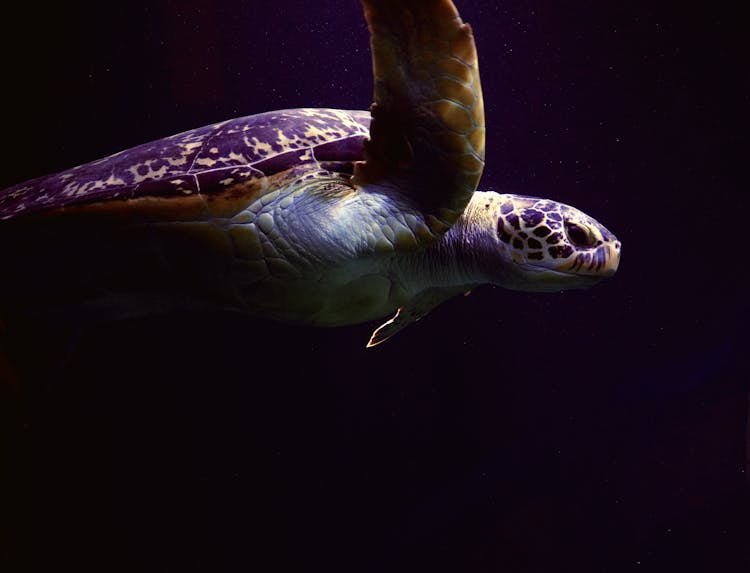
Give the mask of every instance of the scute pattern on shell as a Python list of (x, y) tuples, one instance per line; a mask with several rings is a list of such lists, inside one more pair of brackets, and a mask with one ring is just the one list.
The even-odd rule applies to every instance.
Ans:
[(216, 192), (231, 184), (254, 177), (268, 176), (307, 162), (329, 162), (326, 168), (363, 159), (362, 144), (369, 133), (370, 113), (365, 111), (303, 108), (269, 112), (230, 120), (195, 129), (131, 148), (104, 158), (61, 172), (20, 183), (0, 192), (0, 220), (81, 203), (91, 203), (153, 195), (182, 197), (196, 193)]

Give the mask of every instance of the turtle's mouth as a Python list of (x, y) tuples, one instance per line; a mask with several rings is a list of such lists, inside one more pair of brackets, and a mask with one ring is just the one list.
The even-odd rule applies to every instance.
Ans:
[(551, 292), (572, 289), (586, 289), (599, 283), (605, 279), (607, 275), (597, 274), (590, 274), (580, 273), (573, 271), (560, 270), (531, 264), (521, 265), (529, 278), (529, 285), (528, 290), (544, 292)]
[(528, 264), (523, 267), (528, 271), (536, 273), (544, 273), (563, 278), (566, 277), (572, 277), (585, 278), (600, 281), (613, 275), (615, 271), (605, 271), (593, 273), (580, 272), (569, 270), (562, 270)]
[(564, 261), (552, 266), (542, 266), (528, 261), (523, 265), (526, 270), (536, 273), (549, 273), (561, 277), (570, 277), (587, 278), (594, 280), (593, 284), (614, 275), (619, 267), (620, 256), (618, 248), (613, 248), (608, 245), (604, 245), (594, 249), (581, 251)]
[(544, 273), (552, 275), (557, 275), (562, 277), (571, 276), (577, 276), (576, 273), (563, 271), (537, 265), (529, 264), (523, 265), (525, 269), (531, 272), (538, 273)]

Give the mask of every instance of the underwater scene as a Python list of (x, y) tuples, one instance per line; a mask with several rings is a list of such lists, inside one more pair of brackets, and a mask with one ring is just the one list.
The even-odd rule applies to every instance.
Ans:
[(6, 117), (0, 199), (0, 552), (5, 572), (192, 571), (503, 572), (750, 571), (750, 393), (745, 210), (748, 206), (740, 119), (747, 106), (746, 40), (740, 10), (728, 3), (710, 8), (642, 1), (628, 4), (422, 0), (323, 1), (139, 0), (135, 2), (13, 7), (4, 34)]

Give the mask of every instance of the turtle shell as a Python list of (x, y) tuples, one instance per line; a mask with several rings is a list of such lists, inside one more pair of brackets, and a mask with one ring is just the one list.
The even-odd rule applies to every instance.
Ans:
[(110, 156), (63, 171), (17, 184), (0, 192), (0, 220), (21, 219), (27, 215), (45, 213), (52, 216), (62, 213), (89, 211), (127, 214), (137, 210), (149, 213), (181, 213), (184, 217), (197, 209), (208, 209), (211, 215), (217, 215), (217, 204), (223, 199), (224, 210), (237, 208), (237, 203), (245, 204), (272, 188), (272, 178), (293, 170), (319, 169), (352, 174), (354, 163), (363, 159), (363, 142), (369, 133), (370, 112), (303, 108), (269, 112), (230, 120), (195, 129), (128, 149)]

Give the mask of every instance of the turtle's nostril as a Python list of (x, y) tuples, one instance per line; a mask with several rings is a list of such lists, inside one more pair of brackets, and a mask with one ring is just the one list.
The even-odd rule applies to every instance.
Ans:
[(612, 276), (617, 270), (619, 266), (620, 260), (620, 241), (614, 243), (608, 251), (607, 262), (605, 266), (605, 276)]

